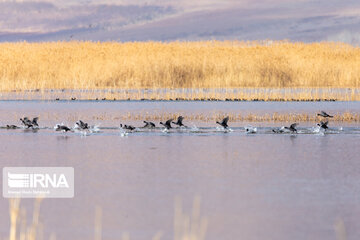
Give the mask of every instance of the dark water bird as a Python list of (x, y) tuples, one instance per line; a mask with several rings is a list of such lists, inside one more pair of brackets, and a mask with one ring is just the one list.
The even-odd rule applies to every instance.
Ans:
[(34, 118), (33, 118), (32, 122), (33, 126), (39, 127), (37, 126), (39, 126), (38, 123), (38, 119), (40, 118), (36, 117)]
[(286, 129), (293, 133), (295, 133), (293, 132), (297, 133), (296, 125), (297, 127), (298, 123), (294, 123), (289, 126), (291, 127), (284, 127), (284, 129)]
[(20, 117), (20, 120), (24, 126), (26, 126), (28, 128), (32, 128), (37, 127), (39, 126), (37, 120), (38, 122), (38, 117), (33, 118), (33, 120), (32, 121), (26, 117), (25, 116), (22, 120)]
[(19, 128), (15, 125), (6, 125), (6, 128), (9, 129), (16, 129)]
[(142, 127), (145, 128), (155, 128), (156, 127), (154, 123), (152, 122), (146, 121), (142, 121), (146, 124)]
[(328, 128), (328, 126), (327, 126), (329, 122), (327, 121), (325, 122), (322, 121), (316, 125), (325, 130), (329, 129)]
[(120, 124), (120, 127), (124, 129), (132, 131), (136, 129), (134, 126), (128, 125), (124, 125)]
[(57, 124), (55, 127), (55, 130), (58, 131), (62, 131), (66, 132), (72, 130), (70, 128), (66, 126), (61, 124)]
[(181, 126), (186, 127), (182, 122), (184, 118), (185, 117), (180, 116), (177, 118), (177, 122), (171, 122), (174, 124), (180, 126), (178, 127), (183, 127)]
[(228, 124), (227, 124), (229, 120), (229, 116), (225, 117), (222, 121), (223, 122), (217, 122), (219, 121), (215, 122), (220, 125), (226, 129), (228, 128)]
[(20, 118), (20, 122), (21, 121), (23, 125), (28, 127), (32, 126), (32, 124), (30, 120), (26, 117), (22, 118)]
[(85, 123), (81, 120), (80, 120), (75, 123), (77, 126), (79, 128), (83, 130), (89, 129), (89, 127), (88, 123)]
[(161, 126), (162, 125), (167, 129), (171, 129), (172, 128), (171, 124), (173, 120), (174, 119), (170, 119), (165, 122), (166, 123), (160, 122)]
[(277, 133), (283, 133), (284, 132), (283, 128), (279, 128), (281, 129), (272, 129), (272, 132)]
[(257, 132), (257, 128), (252, 126), (248, 126), (244, 127), (244, 128), (247, 134), (248, 133), (256, 133)]
[(316, 115), (327, 118), (332, 118), (334, 117), (328, 114), (324, 111), (322, 111)]

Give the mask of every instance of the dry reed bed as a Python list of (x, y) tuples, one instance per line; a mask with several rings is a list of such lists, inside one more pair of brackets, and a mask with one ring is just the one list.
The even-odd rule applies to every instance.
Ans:
[[(113, 42), (96, 43), (92, 42), (6, 43), (0, 44), (0, 91), (4, 92), (13, 90), (50, 89), (131, 89), (188, 88), (192, 89), (207, 88), (221, 88), (225, 89), (238, 88), (343, 88), (360, 89), (360, 48), (338, 43), (312, 43), (266, 42), (208, 41), (206, 42), (172, 42), (168, 43), (152, 42), (119, 43)], [(293, 93), (286, 95), (277, 92), (263, 91), (249, 94), (241, 93), (232, 93), (225, 97), (222, 93), (210, 95), (206, 92), (180, 93), (161, 97), (165, 99), (183, 98), (188, 99), (202, 98), (233, 99), (262, 99), (266, 100), (283, 99), (320, 99), (359, 100), (359, 94), (354, 93), (342, 98), (329, 90), (325, 95), (310, 91), (297, 94)], [(143, 98), (152, 99), (158, 99), (158, 95), (154, 93), (144, 97), (133, 93), (126, 97), (135, 99)], [(109, 93), (108, 99), (116, 98), (120, 99), (125, 98), (118, 95)]]
[[(172, 113), (139, 111), (140, 112), (125, 112), (118, 114), (99, 113), (95, 115), (89, 114), (81, 115), (83, 114), (69, 114), (65, 116), (63, 114), (59, 114), (48, 112), (44, 112), (39, 115), (40, 119), (39, 121), (41, 126), (46, 126), (50, 123), (56, 124), (53, 122), (60, 123), (73, 124), (80, 119), (86, 121), (90, 121), (91, 124), (101, 124), (101, 126), (106, 126), (115, 122), (119, 123), (125, 121), (137, 121), (142, 122), (143, 120), (147, 120), (157, 122), (163, 121), (171, 118), (175, 119), (180, 115), (184, 117), (184, 123), (191, 123), (191, 121), (197, 122), (212, 123), (216, 121), (222, 120), (224, 116), (229, 116), (231, 122), (304, 122), (315, 123), (324, 119), (312, 113), (274, 113), (254, 114), (252, 113), (244, 114), (233, 112), (226, 112), (216, 111), (209, 113), (194, 113), (176, 112)], [(330, 121), (333, 122), (356, 123), (360, 123), (360, 113), (348, 112), (334, 114)], [(10, 117), (16, 122), (10, 122), (8, 114), (2, 122), (3, 124), (16, 124), (23, 115), (14, 114)]]
[[(113, 117), (112, 121), (113, 120), (124, 120), (141, 121), (145, 119), (150, 120), (159, 121), (173, 118), (174, 119), (181, 115), (185, 118), (184, 121), (193, 121), (214, 122), (222, 119), (224, 116), (229, 116), (231, 122), (318, 122), (324, 119), (313, 114), (309, 114), (305, 113), (301, 114), (285, 113), (278, 113), (258, 115), (256, 114), (249, 114), (231, 113), (217, 112), (212, 114), (191, 114), (169, 113), (154, 114), (152, 113), (140, 113), (136, 114), (132, 113), (124, 114), (119, 117)], [(329, 119), (333, 122), (360, 122), (360, 114), (356, 113), (346, 112), (342, 114), (336, 114), (333, 118)], [(96, 120), (104, 120), (102, 116), (94, 116), (93, 119)]]

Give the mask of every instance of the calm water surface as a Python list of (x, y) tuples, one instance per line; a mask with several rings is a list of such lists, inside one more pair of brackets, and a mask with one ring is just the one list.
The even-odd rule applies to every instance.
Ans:
[[(150, 239), (159, 231), (163, 232), (163, 239), (173, 239), (174, 197), (179, 196), (183, 201), (184, 211), (190, 213), (194, 196), (201, 196), (201, 215), (209, 220), (205, 239), (222, 239), (226, 240), (241, 239), (257, 240), (262, 239), (287, 240), (320, 239), (336, 239), (335, 223), (343, 220), (348, 239), (358, 239), (360, 235), (360, 139), (359, 124), (351, 124), (342, 130), (335, 126), (330, 134), (267, 134), (265, 127), (256, 134), (248, 135), (241, 129), (242, 123), (236, 123), (233, 132), (227, 133), (212, 131), (202, 134), (187, 132), (164, 133), (160, 131), (130, 134), (122, 137), (118, 129), (105, 129), (87, 136), (74, 133), (60, 133), (47, 128), (38, 131), (10, 130), (0, 129), (0, 166), (69, 166), (75, 168), (75, 199), (45, 199), (41, 204), (40, 219), (44, 226), (44, 236), (47, 240), (51, 233), (55, 233), (57, 239), (93, 239), (95, 205), (103, 208), (103, 239), (120, 239), (124, 232), (129, 233), (131, 239)], [(51, 116), (58, 115), (70, 122), (74, 116), (86, 117), (101, 111), (111, 115), (121, 111), (173, 111), (177, 112), (198, 111), (273, 111), (314, 112), (324, 109), (330, 112), (352, 111), (359, 112), (359, 103), (199, 103), (161, 103), (125, 102), (121, 103), (105, 102), (98, 103), (84, 102), (0, 102), (0, 125), (18, 123), (17, 117), (39, 115), (46, 119), (41, 124), (52, 127), (59, 120), (52, 120)], [(3, 197), (0, 201), (0, 238), (7, 238), (9, 229), (8, 200)], [(33, 200), (22, 200), (22, 204), (31, 214)], [(114, 120), (108, 122), (109, 126), (117, 126), (118, 122)]]

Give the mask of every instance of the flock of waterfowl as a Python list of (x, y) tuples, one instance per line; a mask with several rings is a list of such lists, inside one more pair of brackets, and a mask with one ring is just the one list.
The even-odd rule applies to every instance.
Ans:
[[(174, 119), (170, 119), (165, 122), (158, 123), (164, 127), (156, 127), (155, 123), (148, 121), (143, 121), (145, 125), (141, 127), (136, 127), (131, 125), (121, 124), (119, 129), (124, 133), (136, 132), (140, 129), (162, 129), (165, 133), (174, 128), (179, 129), (189, 129), (189, 127), (183, 124), (184, 117), (180, 115), (175, 122)], [(80, 131), (84, 132), (88, 131), (91, 132), (95, 132), (99, 130), (99, 128), (95, 126), (91, 126), (79, 119), (72, 128), (67, 126), (63, 124), (56, 124), (54, 128), (56, 131), (67, 132), (71, 131), (72, 132)], [(12, 129), (32, 129), (34, 130), (39, 129), (38, 117), (33, 118), (32, 120), (26, 117), (20, 119), (22, 125), (18, 126), (14, 125), (7, 125), (1, 128)], [(299, 123), (294, 123), (289, 126), (284, 126), (279, 128), (275, 128), (271, 129), (271, 133), (291, 133), (293, 134), (298, 133), (297, 127)], [(317, 124), (317, 130), (324, 132), (329, 129), (328, 124), (329, 123), (328, 119), (334, 117), (322, 111), (316, 115), (323, 117), (325, 120)], [(229, 119), (229, 115), (221, 120), (215, 122), (221, 127), (217, 127), (217, 130), (227, 132), (232, 131), (228, 125)], [(246, 133), (256, 133), (258, 128), (250, 126), (244, 127)]]

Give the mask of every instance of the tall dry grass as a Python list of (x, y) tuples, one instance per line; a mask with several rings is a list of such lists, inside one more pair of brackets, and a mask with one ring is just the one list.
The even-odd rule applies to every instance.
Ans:
[[(34, 202), (34, 208), (32, 217), (32, 221), (28, 226), (26, 220), (26, 210), (20, 207), (20, 202), (21, 198), (15, 198), (9, 200), (10, 225), (9, 237), (8, 240), (31, 240), (42, 239), (43, 234), (42, 229), (43, 231), (43, 226), (39, 220), (40, 208), (41, 201), (44, 199), (38, 197)], [(19, 226), (17, 226), (20, 225), (20, 229)]]
[[(208, 221), (206, 217), (201, 216), (200, 212), (201, 200), (199, 195), (194, 198), (191, 215), (184, 212), (183, 210), (181, 198), (177, 197), (175, 200), (174, 225), (174, 240), (205, 240), (208, 223)], [(8, 240), (31, 240), (44, 239), (43, 232), (43, 224), (39, 221), (40, 205), (43, 199), (44, 198), (39, 198), (35, 199), (34, 204), (32, 223), (28, 226), (26, 222), (26, 212), (24, 208), (20, 207), (20, 198), (9, 199), (10, 228)], [(103, 212), (102, 207), (96, 205), (95, 211), (94, 240), (102, 240), (102, 220)], [(154, 240), (161, 240), (163, 235), (163, 231), (159, 231), (151, 238)], [(130, 234), (124, 231), (120, 239), (125, 240), (130, 240)], [(52, 240), (56, 240), (56, 236), (55, 233), (51, 233), (49, 239)], [(21, 225), (20, 230), (18, 225)]]
[(206, 42), (172, 42), (168, 43), (152, 42), (119, 43), (111, 42), (100, 43), (90, 42), (6, 43), (0, 44), (0, 91), (39, 89), (84, 89), (125, 88), (130, 89), (155, 88), (240, 88), (245, 87), (260, 88), (360, 88), (360, 48), (340, 43), (314, 43), (266, 42), (208, 41)]

